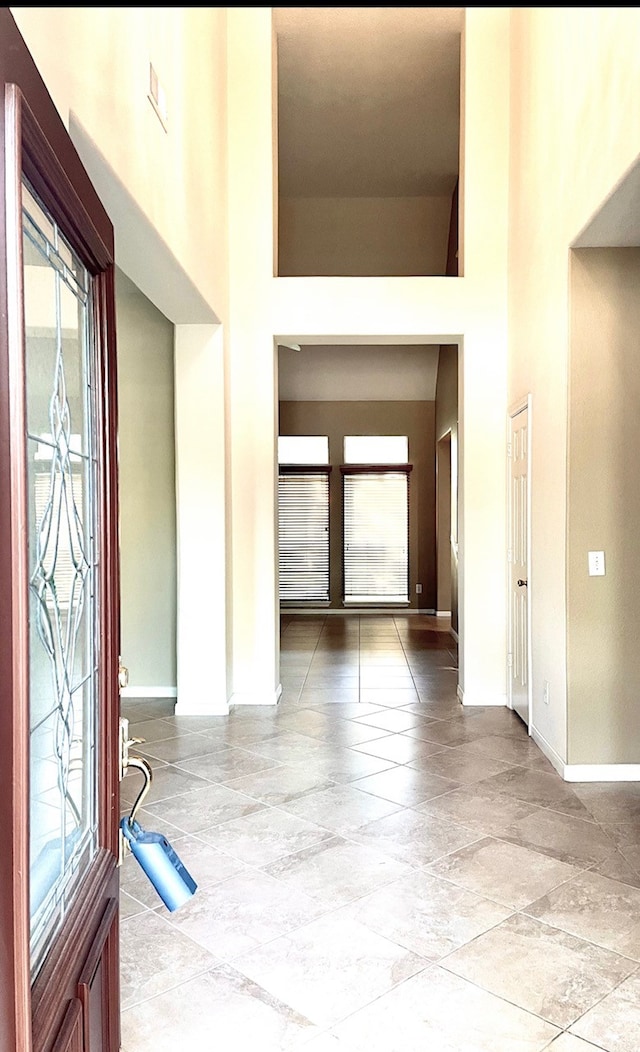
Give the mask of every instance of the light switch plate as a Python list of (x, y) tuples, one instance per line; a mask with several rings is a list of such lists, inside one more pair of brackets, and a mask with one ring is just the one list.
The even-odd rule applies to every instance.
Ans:
[(589, 551), (588, 554), (589, 576), (605, 576), (605, 562), (604, 551)]

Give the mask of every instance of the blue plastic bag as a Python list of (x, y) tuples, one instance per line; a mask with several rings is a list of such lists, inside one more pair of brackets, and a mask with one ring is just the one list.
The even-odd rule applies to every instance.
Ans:
[(130, 845), (132, 853), (153, 885), (155, 889), (169, 910), (174, 911), (193, 897), (197, 888), (197, 884), (165, 837), (159, 833), (144, 831), (136, 821), (124, 816), (120, 823), (123, 834)]

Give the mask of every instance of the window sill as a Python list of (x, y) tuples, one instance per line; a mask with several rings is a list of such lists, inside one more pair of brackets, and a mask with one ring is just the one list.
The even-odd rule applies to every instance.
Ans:
[(280, 609), (303, 608), (328, 608), (331, 603), (327, 600), (307, 600), (302, 599), (298, 600), (279, 600)]
[(365, 599), (360, 598), (348, 599), (343, 599), (342, 603), (344, 607), (357, 607), (364, 608), (371, 607), (378, 608), (385, 607), (406, 608), (410, 606), (410, 600), (394, 599), (388, 599), (384, 598), (378, 599), (369, 597)]

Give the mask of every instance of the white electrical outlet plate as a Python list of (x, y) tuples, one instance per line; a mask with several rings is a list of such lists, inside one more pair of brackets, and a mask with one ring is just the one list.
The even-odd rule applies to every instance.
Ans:
[(589, 551), (588, 556), (589, 576), (605, 576), (605, 560), (604, 551)]

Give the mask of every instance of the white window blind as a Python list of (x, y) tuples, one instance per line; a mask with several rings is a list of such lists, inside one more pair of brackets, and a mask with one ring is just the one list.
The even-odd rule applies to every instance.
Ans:
[(281, 601), (329, 601), (329, 468), (316, 467), (312, 469), (280, 467), (278, 488), (279, 540), (279, 596)]
[[(75, 472), (65, 475), (64, 480), (58, 475), (39, 473), (34, 476), (35, 520), (40, 531), (45, 516), (56, 542), (48, 548), (46, 557), (43, 561), (43, 568), (51, 578), (58, 606), (62, 610), (66, 610), (80, 603), (83, 599), (81, 584), (75, 567), (81, 566), (84, 556), (81, 545), (83, 533), (82, 522), (84, 515), (82, 474)], [(48, 603), (53, 599), (48, 591), (45, 596)]]
[(372, 470), (360, 469), (352, 471), (343, 467), (344, 480), (344, 602), (409, 602), (409, 570), (408, 566), (409, 526), (408, 504), (409, 494), (408, 467)]

